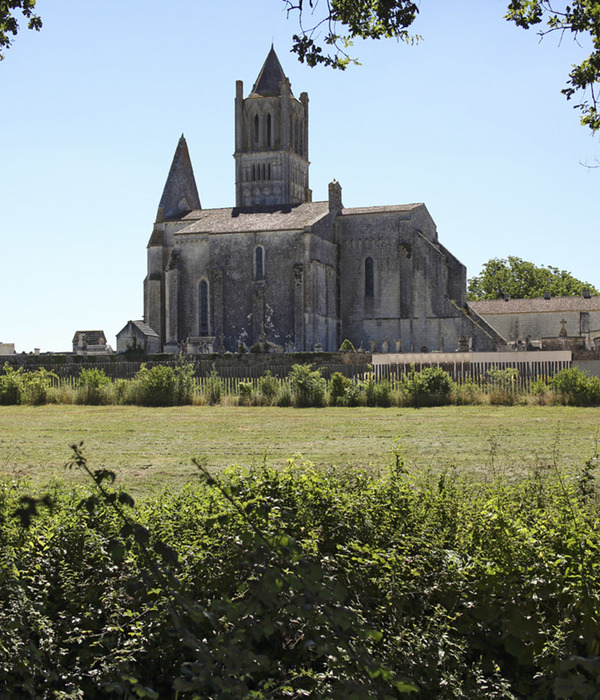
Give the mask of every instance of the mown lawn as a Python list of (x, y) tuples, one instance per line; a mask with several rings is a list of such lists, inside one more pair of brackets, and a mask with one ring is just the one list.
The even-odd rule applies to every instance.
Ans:
[(340, 408), (310, 409), (207, 406), (148, 408), (125, 406), (102, 407), (53, 405), (37, 407), (0, 407), (0, 476), (26, 478), (36, 485), (55, 479), (80, 480), (82, 475), (63, 468), (70, 455), (69, 444), (83, 440), (91, 465), (117, 470), (120, 483), (137, 493), (164, 487), (175, 488), (194, 477), (195, 468), (190, 461), (196, 456), (218, 470), (232, 464), (246, 465), (263, 463), (281, 467), (291, 458), (310, 461), (321, 468), (355, 466), (379, 469), (389, 466), (394, 448), (399, 445), (410, 468), (437, 470), (455, 468), (478, 479), (491, 479), (499, 475), (517, 479), (536, 468), (577, 466), (592, 454), (600, 425), (600, 408), (470, 406), (417, 409)]

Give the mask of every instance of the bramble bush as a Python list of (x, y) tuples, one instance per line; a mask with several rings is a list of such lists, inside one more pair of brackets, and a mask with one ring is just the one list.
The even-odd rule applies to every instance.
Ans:
[(97, 405), (109, 402), (110, 395), (106, 391), (111, 385), (111, 381), (106, 375), (104, 371), (97, 368), (92, 368), (88, 369), (82, 368), (80, 372), (77, 384), (76, 403), (91, 405)]
[(204, 389), (207, 403), (212, 405), (220, 403), (223, 391), (223, 387), (221, 379), (215, 370), (212, 370), (209, 376), (207, 377)]
[(310, 407), (322, 407), (325, 405), (327, 384), (319, 370), (312, 370), (312, 365), (294, 364), (289, 376), (291, 385), (291, 389), (294, 405), (299, 408)]
[(280, 382), (277, 378), (273, 376), (269, 370), (259, 379), (259, 392), (262, 398), (261, 403), (265, 405), (271, 405), (276, 401), (279, 391)]
[(52, 380), (58, 380), (58, 375), (43, 368), (27, 372), (21, 368), (15, 369), (5, 362), (0, 379), (0, 404), (9, 405), (25, 404), (36, 405), (41, 405), (48, 402)]
[(346, 377), (339, 372), (336, 372), (331, 375), (329, 382), (329, 405), (334, 406), (354, 406), (358, 405), (358, 396), (359, 390), (352, 380)]
[(174, 368), (166, 365), (157, 365), (149, 369), (144, 363), (131, 383), (130, 390), (126, 395), (126, 402), (144, 406), (166, 406), (192, 404), (195, 386), (194, 381), (193, 368), (191, 364), (182, 362), (177, 364)]
[(577, 368), (573, 367), (558, 372), (551, 380), (551, 385), (560, 402), (566, 405), (583, 406), (595, 406), (600, 405), (600, 378), (596, 377), (591, 377)]
[(451, 400), (454, 384), (449, 374), (441, 368), (435, 367), (427, 367), (418, 372), (414, 371), (414, 366), (409, 374), (403, 376), (404, 384), (404, 391), (407, 397), (407, 401), (409, 405), (417, 407), (428, 406), (440, 406), (449, 404)]
[(127, 494), (108, 485), (115, 475), (105, 470), (90, 470), (84, 457), (73, 461), (87, 470), (104, 492), (54, 490), (50, 498), (30, 498), (12, 481), (0, 487), (0, 697), (31, 698), (127, 697), (270, 698), (402, 697), (412, 692), (422, 698), (592, 698), (600, 676), (600, 526), (594, 457), (576, 474), (538, 472), (518, 484), (465, 482), (453, 472), (408, 474), (397, 452), (390, 472), (379, 475), (359, 470), (322, 472), (290, 461), (287, 469), (231, 469), (217, 480), (200, 465), (199, 483), (152, 496), (135, 505)]

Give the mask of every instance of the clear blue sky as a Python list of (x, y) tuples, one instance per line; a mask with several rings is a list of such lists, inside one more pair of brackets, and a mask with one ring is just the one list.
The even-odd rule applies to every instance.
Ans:
[(415, 29), (424, 39), (412, 48), (394, 41), (358, 42), (353, 49), (363, 64), (343, 72), (303, 66), (289, 52), (297, 20), (287, 19), (281, 0), (170, 0), (37, 0), (44, 26), (40, 34), (23, 30), (0, 65), (0, 236), (2, 256), (0, 342), (15, 342), (17, 351), (68, 351), (76, 329), (103, 329), (114, 348), (116, 334), (129, 319), (142, 318), (146, 249), (160, 197), (179, 135), (186, 134), (203, 207), (225, 207), (234, 204), (233, 111), (236, 78), (243, 80), (247, 94), (273, 42), (296, 95), (307, 90), (310, 100), (310, 182), (315, 200), (326, 199), (329, 180), (340, 180), (346, 207), (425, 202), (437, 225), (440, 239), (467, 267), (468, 277), (478, 274), (487, 259), (515, 255), (540, 265), (554, 265), (600, 287), (598, 260), (598, 198), (600, 171), (581, 166), (600, 158), (600, 144), (579, 124), (577, 113), (561, 94), (571, 64), (583, 57), (585, 48), (550, 36), (540, 43), (535, 33), (522, 31), (502, 20), (508, 0), (423, 0)]

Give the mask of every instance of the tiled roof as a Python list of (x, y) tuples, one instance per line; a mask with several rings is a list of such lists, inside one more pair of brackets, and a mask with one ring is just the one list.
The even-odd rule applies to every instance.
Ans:
[(280, 231), (300, 230), (317, 222), (329, 213), (329, 207), (328, 202), (307, 202), (293, 205), (261, 206), (234, 208), (196, 210), (189, 213), (182, 220), (190, 223), (174, 235), (235, 233), (259, 231)]
[(600, 311), (600, 296), (594, 296), (586, 299), (580, 296), (571, 296), (567, 297), (552, 297), (546, 300), (542, 298), (524, 299), (510, 299), (506, 301), (502, 299), (494, 300), (468, 301), (469, 306), (480, 315), (493, 314), (532, 313), (579, 311)]

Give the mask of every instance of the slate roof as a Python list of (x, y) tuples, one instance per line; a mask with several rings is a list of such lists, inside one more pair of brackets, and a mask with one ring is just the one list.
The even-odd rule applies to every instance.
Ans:
[(148, 325), (141, 320), (134, 320), (129, 322), (133, 324), (133, 325), (137, 327), (145, 336), (156, 337), (158, 338), (158, 334)]
[(552, 297), (546, 300), (542, 298), (526, 299), (510, 299), (506, 301), (502, 299), (494, 300), (468, 301), (469, 306), (480, 315), (495, 314), (528, 313), (561, 312), (600, 311), (600, 296), (594, 296), (587, 299), (580, 296), (571, 296), (567, 297)]
[(281, 94), (280, 82), (286, 77), (272, 45), (270, 51), (251, 91), (251, 95), (266, 96), (276, 96)]
[(306, 202), (301, 204), (289, 205), (261, 206), (215, 209), (207, 209), (190, 212), (182, 221), (190, 221), (187, 226), (176, 233), (175, 236), (190, 234), (217, 234), (268, 231), (281, 231), (300, 230), (315, 223), (326, 216), (329, 212), (329, 202)]

